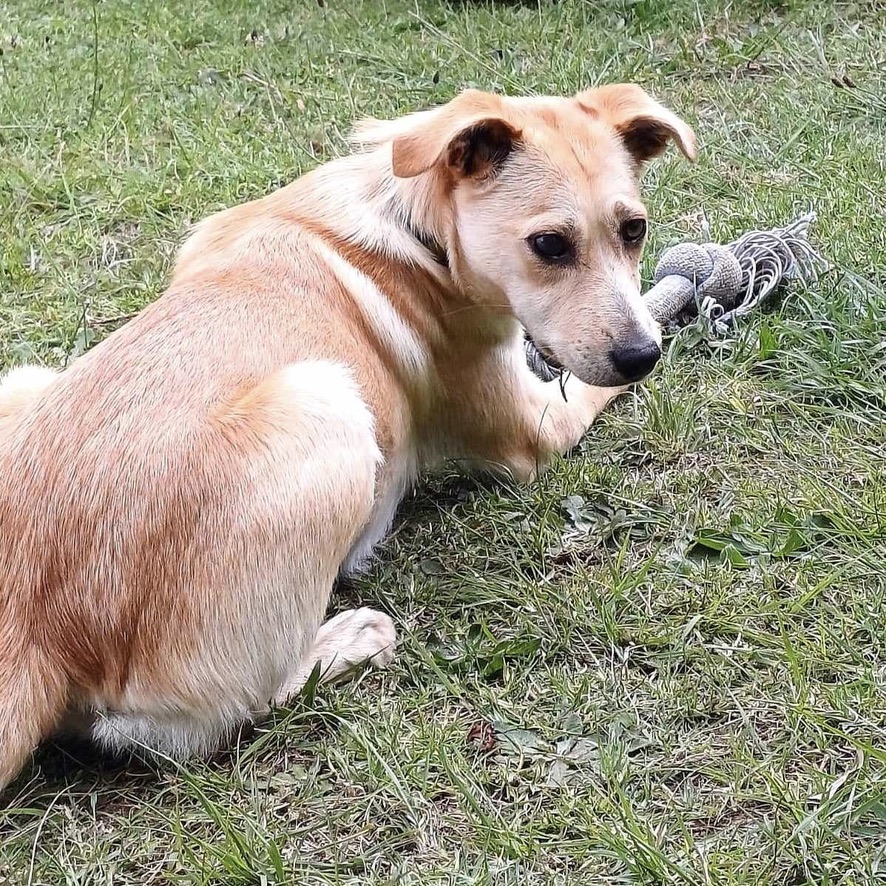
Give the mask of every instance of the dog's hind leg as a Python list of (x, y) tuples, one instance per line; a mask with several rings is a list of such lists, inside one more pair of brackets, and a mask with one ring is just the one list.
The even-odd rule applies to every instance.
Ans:
[[(175, 558), (158, 553), (159, 540), (152, 540), (152, 557), (174, 566), (159, 582), (158, 594), (187, 604), (176, 620), (165, 618), (165, 610), (155, 606), (153, 625), (144, 616), (140, 624), (146, 640), (132, 656), (124, 690), (95, 699), (94, 739), (109, 750), (141, 749), (176, 758), (208, 753), (224, 743), (244, 721), (260, 719), (318, 640), (334, 634), (361, 660), (392, 644), (393, 627), (382, 616), (366, 618), (365, 610), (339, 619), (336, 628), (323, 633), (321, 624), (335, 579), (345, 559), (373, 515), (377, 474), (384, 461), (376, 440), (375, 420), (350, 369), (327, 361), (306, 361), (283, 368), (217, 411), (208, 427), (200, 473), (188, 473), (191, 498), (202, 498), (199, 523)], [(326, 660), (328, 646), (321, 643), (320, 655)], [(361, 655), (359, 647), (373, 647)]]
[(62, 719), (66, 709), (67, 681), (34, 651), (17, 649), (16, 638), (22, 635), (8, 625), (0, 634), (0, 792), (11, 782), (40, 741), (53, 731)]
[[(25, 633), (14, 619), (15, 608), (11, 590), (3, 585), (4, 574), (0, 579), (0, 661), (0, 792), (13, 779), (36, 746), (58, 723), (65, 714), (67, 683), (25, 639)], [(9, 371), (0, 378), (0, 442), (5, 431), (16, 423), (23, 412), (36, 402), (58, 375), (54, 370), (36, 366), (23, 366)]]
[(383, 669), (394, 659), (396, 640), (396, 632), (392, 621), (387, 615), (368, 608), (360, 608), (340, 613), (322, 625), (309, 652), (293, 673), (288, 678), (275, 698), (275, 703), (284, 703), (293, 696), (306, 684), (315, 668), (319, 665), (320, 682), (335, 682), (349, 677), (362, 665)]

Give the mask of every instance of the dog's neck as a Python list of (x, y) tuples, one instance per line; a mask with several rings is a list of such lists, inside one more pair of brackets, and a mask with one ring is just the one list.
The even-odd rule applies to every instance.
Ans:
[(406, 230), (414, 240), (428, 252), (437, 263), (448, 270), (449, 268), (449, 258), (446, 249), (433, 235), (422, 229), (409, 218), (406, 224)]
[(409, 180), (396, 179), (392, 173), (389, 146), (383, 146), (372, 150), (349, 155), (320, 166), (280, 192), (299, 216), (322, 220), (336, 237), (384, 258), (434, 271), (445, 282), (440, 272), (450, 264), (439, 260), (448, 255), (446, 237), (439, 218), (439, 199), (433, 192), (432, 184), (423, 177)]
[(461, 326), (463, 332), (472, 338), (492, 342), (512, 337), (519, 326), (511, 313), (486, 308), (460, 283), (458, 253), (448, 216), (448, 201), (431, 175), (402, 180), (392, 175), (390, 145), (380, 145), (374, 149), (346, 156), (318, 168), (292, 185), (299, 190), (293, 196), (299, 213), (313, 220), (322, 219), (335, 239), (374, 259), (366, 264), (382, 264), (390, 267), (393, 276), (414, 273), (424, 278), (426, 284), (416, 287), (416, 295), (428, 292), (428, 283), (433, 280), (434, 300), (425, 306), (439, 324)]

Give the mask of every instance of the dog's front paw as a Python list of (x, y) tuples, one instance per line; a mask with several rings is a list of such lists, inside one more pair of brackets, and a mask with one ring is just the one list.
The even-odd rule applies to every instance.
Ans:
[(319, 657), (327, 662), (337, 671), (343, 666), (349, 669), (363, 665), (379, 668), (387, 666), (394, 659), (396, 642), (396, 630), (390, 616), (366, 607), (343, 612), (331, 619), (322, 626), (317, 638), (317, 645), (324, 654)]
[(319, 682), (332, 683), (349, 678), (359, 667), (366, 666), (380, 669), (390, 664), (395, 655), (396, 631), (392, 620), (384, 614), (366, 607), (342, 612), (322, 625), (310, 651), (294, 673), (290, 675), (276, 695), (274, 701), (278, 704), (284, 704), (303, 688), (319, 666)]

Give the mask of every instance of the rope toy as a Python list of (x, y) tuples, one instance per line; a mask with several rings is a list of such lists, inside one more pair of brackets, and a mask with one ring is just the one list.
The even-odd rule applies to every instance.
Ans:
[[(701, 316), (712, 334), (723, 335), (741, 318), (763, 303), (774, 292), (791, 280), (813, 281), (828, 266), (808, 242), (808, 229), (817, 216), (810, 211), (786, 226), (765, 231), (750, 231), (727, 245), (683, 243), (670, 248), (662, 256), (655, 270), (654, 284), (643, 297), (654, 319), (670, 330), (686, 325)], [(525, 342), (527, 364), (544, 382), (560, 378), (562, 387), (564, 370), (547, 361), (527, 334)]]

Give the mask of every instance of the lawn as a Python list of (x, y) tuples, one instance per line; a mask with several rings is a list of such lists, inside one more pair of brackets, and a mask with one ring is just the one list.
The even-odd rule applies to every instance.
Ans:
[(717, 340), (689, 327), (669, 340), (666, 360), (650, 382), (606, 412), (577, 452), (528, 489), (438, 476), (411, 495), (372, 573), (337, 590), (334, 608), (365, 602), (392, 614), (403, 640), (392, 669), (305, 697), (215, 760), (179, 767), (114, 764), (75, 746), (46, 748), (5, 797), (0, 816), (0, 884), (452, 884), (868, 884), (886, 881), (886, 385), (886, 6), (880, 1), (622, 0), (504, 3), (457, 0), (193, 0), (186, 4), (125, 0), (4, 0), (0, 10), (0, 366), (35, 360), (61, 367), (159, 294), (187, 225), (216, 209), (264, 194), (344, 149), (347, 128), (360, 114), (391, 115), (443, 101), (467, 85), (514, 93), (575, 91), (601, 81), (638, 81), (695, 125), (702, 151), (696, 167), (671, 157), (650, 169), (644, 187), (653, 222), (646, 277), (663, 247), (683, 239), (731, 239), (748, 228), (783, 223), (811, 206), (820, 214), (811, 236), (833, 269)]

